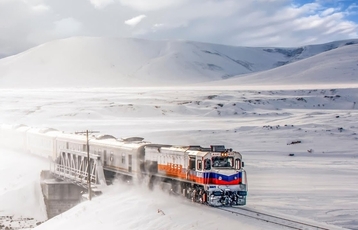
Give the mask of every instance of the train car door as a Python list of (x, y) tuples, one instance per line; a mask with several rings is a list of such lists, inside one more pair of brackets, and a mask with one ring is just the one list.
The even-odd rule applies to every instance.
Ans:
[(132, 172), (132, 155), (129, 154), (128, 157), (128, 172)]
[(186, 175), (186, 179), (189, 180), (195, 180), (193, 176), (195, 175), (195, 167), (196, 169), (195, 164), (196, 164), (195, 157), (191, 156), (189, 156), (188, 165)]

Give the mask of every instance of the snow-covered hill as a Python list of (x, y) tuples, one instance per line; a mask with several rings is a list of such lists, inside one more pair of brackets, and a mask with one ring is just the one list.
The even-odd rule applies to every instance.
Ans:
[[(67, 39), (58, 40), (44, 44), (17, 55), (6, 58), (0, 59), (0, 88), (20, 87), (30, 88), (39, 87), (107, 87), (169, 85), (188, 84), (226, 79), (237, 75), (246, 74), (267, 70), (280, 66), (289, 64), (298, 60), (307, 58), (338, 47), (347, 46), (340, 55), (345, 56), (352, 49), (357, 47), (351, 44), (357, 44), (358, 40), (339, 41), (326, 44), (294, 48), (281, 48), (237, 47), (186, 41), (154, 41), (126, 38), (105, 38), (76, 37)], [(337, 61), (336, 57), (332, 61)]]
[(343, 87), (358, 87), (358, 44), (353, 44), (355, 45), (346, 46), (331, 50), (303, 60), (273, 69), (257, 73), (250, 74), (242, 76), (238, 76), (218, 82), (211, 82), (210, 85), (250, 85), (297, 85), (333, 85), (330, 87), (338, 87), (338, 85), (344, 85)]

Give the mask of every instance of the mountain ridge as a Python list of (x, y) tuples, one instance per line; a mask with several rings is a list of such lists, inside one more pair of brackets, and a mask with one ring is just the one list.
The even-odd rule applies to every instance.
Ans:
[(16, 55), (0, 59), (0, 87), (28, 87), (32, 88), (43, 87), (85, 87), (98, 86), (102, 87), (115, 86), (145, 86), (180, 85), (201, 83), (231, 78), (240, 75), (245, 75), (269, 70), (276, 67), (288, 65), (330, 50), (350, 45), (358, 44), (358, 39), (338, 41), (324, 44), (292, 48), (268, 47), (249, 47), (231, 46), (189, 41), (155, 41), (132, 38), (73, 37), (65, 39), (57, 40), (43, 44)]
[(275, 68), (265, 71), (246, 75), (236, 76), (227, 80), (210, 82), (205, 85), (245, 85), (249, 86), (256, 85), (264, 85), (268, 86), (279, 85), (283, 86), (292, 85), (330, 85), (333, 87), (358, 87), (358, 44), (355, 44), (350, 47), (345, 46), (330, 50), (308, 58), (286, 65)]

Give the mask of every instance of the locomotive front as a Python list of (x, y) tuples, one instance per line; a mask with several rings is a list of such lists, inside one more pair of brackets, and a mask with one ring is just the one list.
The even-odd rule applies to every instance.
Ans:
[(212, 206), (227, 206), (246, 205), (247, 185), (246, 171), (243, 168), (242, 155), (238, 152), (228, 149), (221, 145), (213, 145), (208, 148), (199, 146), (169, 146), (153, 144), (145, 146), (144, 167), (142, 173), (150, 178), (150, 181), (158, 180), (168, 184), (172, 184), (172, 191), (177, 194), (181, 194), (195, 202), (205, 203)]
[[(211, 146), (210, 151), (205, 151), (203, 149), (198, 153), (195, 154), (197, 159), (197, 172), (199, 177), (202, 177), (202, 185), (206, 195), (205, 199), (208, 204), (214, 206), (225, 206), (246, 205), (247, 188), (248, 190), (246, 172), (243, 167), (242, 156), (239, 152), (234, 151), (231, 149), (227, 149), (223, 146)], [(198, 172), (202, 171), (202, 173)]]

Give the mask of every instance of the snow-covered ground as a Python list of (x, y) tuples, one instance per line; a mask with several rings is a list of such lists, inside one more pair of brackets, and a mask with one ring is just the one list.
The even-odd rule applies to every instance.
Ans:
[[(244, 158), (249, 181), (249, 191), (247, 207), (335, 225), (352, 229), (358, 229), (358, 155), (356, 151), (358, 147), (358, 113), (356, 103), (358, 99), (358, 88), (287, 90), (216, 89), (212, 87), (197, 89), (187, 89), (183, 87), (170, 88), (116, 88), (25, 90), (1, 90), (0, 106), (0, 123), (20, 123), (36, 127), (50, 127), (69, 132), (87, 130), (97, 130), (120, 137), (141, 136), (150, 142), (183, 145), (198, 145), (223, 144), (241, 152)], [(168, 196), (160, 191), (150, 192), (146, 188), (119, 184), (108, 187), (104, 194), (90, 202), (84, 202), (73, 209), (41, 225), (36, 229), (223, 229), (221, 227), (247, 229), (278, 229), (278, 226), (225, 213), (219, 210), (192, 204), (188, 201)], [(0, 161), (7, 172), (1, 171), (1, 179), (0, 215), (12, 215), (35, 218), (39, 221), (43, 221), (43, 207), (37, 193), (40, 169), (48, 168), (47, 162), (25, 155), (2, 152)], [(22, 205), (21, 198), (25, 196), (29, 202)], [(30, 162), (24, 167), (21, 161)], [(296, 156), (288, 156), (291, 152)], [(158, 213), (158, 209), (166, 214)], [(291, 144), (298, 141), (302, 143)]]
[(6, 229), (5, 227), (11, 226), (16, 229), (23, 227), (35, 226), (47, 219), (46, 211), (40, 185), (40, 173), (44, 168), (48, 168), (49, 164), (46, 159), (42, 159), (28, 154), (15, 152), (7, 150), (1, 149), (0, 154), (0, 229)]
[[(23, 124), (35, 127), (51, 127), (67, 132), (96, 130), (119, 137), (140, 136), (154, 143), (205, 146), (223, 144), (242, 153), (249, 180), (248, 208), (358, 230), (358, 105), (357, 40), (334, 42), (327, 44), (294, 48), (262, 48), (232, 47), (192, 42), (159, 42), (131, 39), (72, 38), (48, 43), (17, 55), (0, 60), (0, 123)], [(83, 203), (37, 227), (41, 229), (253, 229), (279, 229), (274, 225), (224, 213), (219, 210), (193, 204), (188, 201), (169, 196), (160, 191), (150, 192), (145, 187), (116, 184), (109, 187), (102, 196)], [(47, 161), (21, 153), (15, 153), (0, 148), (0, 228), (11, 223), (13, 227), (20, 226), (24, 218), (29, 218), (28, 225), (34, 226), (45, 220), (44, 205), (39, 192), (40, 170), (50, 167)], [(138, 88), (150, 84), (151, 88)]]

